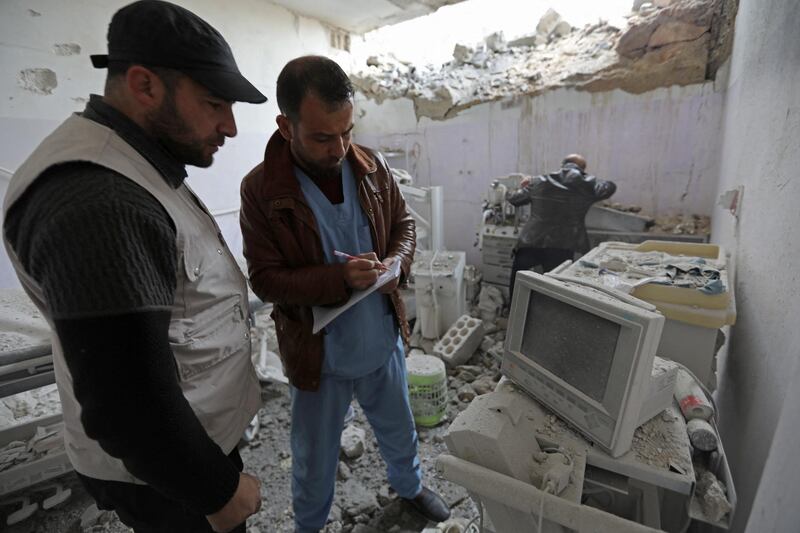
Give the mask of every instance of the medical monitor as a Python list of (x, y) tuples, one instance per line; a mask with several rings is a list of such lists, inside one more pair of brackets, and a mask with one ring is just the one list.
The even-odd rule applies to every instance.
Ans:
[(616, 458), (630, 449), (634, 431), (638, 425), (642, 405), (648, 398), (653, 361), (664, 323), (664, 317), (656, 312), (615, 297), (595, 288), (528, 271), (520, 271), (516, 279), (501, 371), (523, 389), (573, 425), (597, 445)]

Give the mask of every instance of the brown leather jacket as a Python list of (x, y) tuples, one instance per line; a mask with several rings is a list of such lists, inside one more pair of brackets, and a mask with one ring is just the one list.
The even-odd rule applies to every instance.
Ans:
[[(345, 282), (343, 264), (325, 264), (323, 251), (317, 223), (296, 179), (288, 142), (276, 131), (267, 144), (264, 162), (255, 167), (242, 181), (240, 222), (243, 235), (243, 245), (252, 289), (262, 300), (275, 304), (272, 316), (275, 321), (281, 357), (285, 373), (292, 384), (301, 390), (318, 390), (323, 360), (323, 332), (312, 335), (313, 320), (311, 306), (341, 304), (348, 299), (350, 292)], [(409, 273), (415, 247), (415, 224), (387, 164), (380, 154), (353, 143), (346, 155), (358, 183), (358, 195), (361, 206), (368, 218), (376, 254), (381, 260), (393, 256), (401, 260), (401, 281), (405, 280)], [(395, 290), (390, 297), (404, 340), (408, 342), (409, 331), (403, 301)]]

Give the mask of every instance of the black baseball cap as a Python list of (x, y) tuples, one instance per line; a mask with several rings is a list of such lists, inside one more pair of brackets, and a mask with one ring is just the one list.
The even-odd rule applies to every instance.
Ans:
[(90, 56), (94, 68), (105, 68), (114, 64), (133, 64), (176, 69), (205, 87), (217, 96), (228, 101), (239, 101), (253, 103), (263, 103), (268, 99), (240, 73), (229, 45), (218, 31), (198, 16), (186, 9), (168, 2), (157, 0), (140, 0), (118, 10), (111, 19), (108, 32), (108, 54)]

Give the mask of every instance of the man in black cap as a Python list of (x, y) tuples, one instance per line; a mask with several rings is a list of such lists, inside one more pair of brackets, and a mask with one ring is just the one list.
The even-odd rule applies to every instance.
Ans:
[(245, 531), (245, 520), (260, 507), (260, 482), (246, 473), (235, 445), (260, 406), (260, 388), (251, 363), (246, 282), (211, 215), (187, 185), (185, 165), (210, 167), (215, 152), (237, 132), (231, 106), (237, 101), (260, 103), (267, 99), (240, 74), (228, 44), (215, 29), (188, 10), (162, 1), (145, 0), (124, 7), (113, 16), (108, 32), (109, 54), (91, 57), (96, 67), (109, 69), (104, 96), (92, 95), (84, 112), (70, 117), (39, 145), (10, 181), (4, 208), (4, 242), (22, 284), (52, 326), (55, 373), (62, 404), (67, 452), (78, 475), (101, 509), (114, 509), (123, 522), (138, 532)]

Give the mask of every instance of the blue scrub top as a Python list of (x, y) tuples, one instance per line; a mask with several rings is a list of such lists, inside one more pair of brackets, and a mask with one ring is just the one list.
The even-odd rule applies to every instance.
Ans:
[[(390, 305), (388, 296), (375, 291), (339, 316), (324, 329), (324, 346), (325, 354), (322, 374), (349, 379), (361, 377), (381, 367), (395, 350), (402, 350), (398, 329)], [(341, 204), (333, 205), (320, 189), (299, 167), (295, 166), (294, 170), (304, 196), (316, 219), (319, 228), (326, 265), (344, 261), (332, 254), (336, 250), (352, 255), (373, 252), (374, 248), (368, 220), (359, 202), (356, 180), (349, 163), (346, 159), (342, 164), (343, 200)]]

